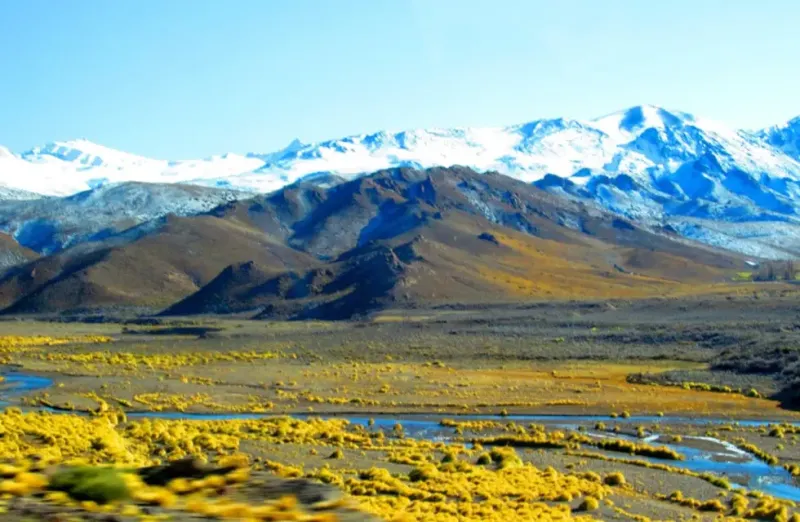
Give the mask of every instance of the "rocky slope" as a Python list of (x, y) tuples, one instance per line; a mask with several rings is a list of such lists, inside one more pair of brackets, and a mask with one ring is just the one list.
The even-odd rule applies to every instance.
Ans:
[(166, 310), (174, 314), (245, 312), (259, 317), (344, 318), (391, 306), (413, 306), (444, 302), (483, 302), (508, 300), (633, 297), (702, 291), (705, 283), (724, 281), (745, 266), (745, 258), (682, 240), (667, 230), (656, 233), (588, 205), (558, 197), (500, 174), (480, 174), (467, 168), (435, 168), (423, 171), (399, 167), (324, 189), (312, 184), (298, 184), (269, 195), (226, 203), (201, 216), (160, 218), (99, 240), (71, 247), (11, 269), (0, 280), (0, 302), (9, 314), (120, 309)]

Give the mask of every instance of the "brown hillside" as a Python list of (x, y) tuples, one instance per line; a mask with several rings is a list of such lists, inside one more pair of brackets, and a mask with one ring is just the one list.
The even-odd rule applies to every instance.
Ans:
[(309, 267), (314, 261), (302, 253), (293, 250), (257, 231), (244, 227), (237, 223), (208, 216), (189, 218), (169, 217), (161, 228), (137, 240), (121, 246), (91, 250), (85, 247), (72, 249), (30, 263), (13, 275), (0, 282), (0, 297), (10, 313), (49, 312), (117, 306), (134, 307), (164, 307), (195, 291), (207, 283), (232, 261), (256, 260), (260, 265), (277, 272), (292, 267)]
[(27, 264), (0, 280), (0, 301), (9, 313), (53, 312), (116, 307), (168, 307), (168, 313), (221, 313), (249, 311), (267, 316), (344, 318), (395, 303), (411, 305), (443, 301), (485, 301), (515, 299), (636, 297), (703, 288), (699, 283), (722, 281), (745, 265), (741, 257), (643, 229), (597, 209), (558, 197), (499, 174), (480, 174), (462, 167), (425, 170), (399, 169), (383, 171), (327, 189), (300, 184), (266, 196), (226, 204), (207, 214), (146, 224), (96, 244), (82, 245)]
[(33, 251), (18, 244), (14, 238), (4, 233), (0, 233), (0, 272), (15, 266), (25, 263), (38, 257), (38, 255)]
[[(374, 242), (346, 253), (334, 262), (307, 272), (290, 271), (276, 276), (252, 263), (229, 266), (207, 286), (167, 310), (165, 314), (182, 315), (213, 313), (250, 312), (261, 318), (307, 318), (342, 319), (384, 308), (453, 302), (485, 302), (527, 299), (632, 298), (692, 291), (691, 282), (721, 280), (726, 271), (669, 254), (611, 245), (579, 232), (564, 230), (560, 241), (541, 238), (494, 225), (483, 218), (452, 209), (442, 217), (390, 240)], [(650, 261), (644, 271), (622, 268), (630, 259)], [(680, 279), (658, 274), (659, 272), (680, 272)]]

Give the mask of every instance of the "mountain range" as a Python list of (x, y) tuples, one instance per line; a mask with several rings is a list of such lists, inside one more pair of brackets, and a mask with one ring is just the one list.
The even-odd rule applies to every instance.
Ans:
[(301, 182), (272, 193), (221, 204), (209, 212), (183, 217), (172, 214), (41, 256), (24, 249), (16, 254), (23, 259), (0, 276), (0, 309), (9, 314), (137, 310), (170, 314), (237, 313), (263, 317), (344, 319), (386, 307), (440, 303), (485, 302), (535, 299), (622, 298), (692, 293), (708, 289), (710, 283), (723, 282), (747, 267), (745, 257), (683, 239), (668, 230), (653, 232), (596, 207), (548, 193), (528, 184), (497, 173), (479, 173), (464, 167), (417, 169), (404, 167), (384, 170), (326, 188)]
[[(25, 201), (46, 196), (68, 196), (94, 200), (92, 209), (81, 203), (92, 215), (103, 212), (104, 202), (119, 210), (118, 200), (136, 199), (117, 187), (112, 196), (109, 189), (127, 181), (224, 189), (188, 194), (189, 203), (174, 193), (161, 200), (175, 204), (149, 206), (141, 198), (127, 223), (142, 222), (171, 212), (184, 215), (207, 210), (235, 195), (268, 193), (300, 181), (327, 187), (385, 168), (465, 165), (480, 172), (495, 171), (569, 198), (590, 203), (654, 229), (668, 227), (685, 237), (752, 256), (768, 258), (792, 258), (800, 252), (800, 233), (797, 228), (800, 199), (800, 118), (759, 131), (735, 130), (688, 114), (652, 106), (638, 106), (593, 120), (545, 119), (507, 127), (416, 130), (365, 134), (311, 144), (296, 141), (273, 153), (225, 154), (200, 160), (172, 161), (156, 160), (110, 149), (84, 140), (55, 142), (16, 155), (0, 147), (0, 199)], [(85, 231), (53, 221), (43, 207), (27, 204), (0, 207), (0, 230), (17, 238), (23, 246), (46, 253), (119, 228), (116, 222), (95, 223)], [(143, 185), (133, 185), (130, 189), (141, 196)], [(36, 237), (39, 230), (55, 239)]]
[(768, 259), (794, 259), (800, 252), (800, 119), (758, 131), (735, 130), (683, 113), (650, 106), (640, 106), (590, 121), (552, 119), (499, 128), (435, 129), (360, 135), (308, 145), (295, 141), (281, 151), (265, 154), (227, 154), (202, 160), (162, 161), (120, 152), (83, 140), (53, 143), (17, 155), (0, 148), (0, 309), (12, 314), (136, 310), (152, 313), (243, 313), (260, 317), (345, 318), (389, 306), (415, 306), (421, 303), (562, 298), (604, 298), (680, 294), (702, 291)]

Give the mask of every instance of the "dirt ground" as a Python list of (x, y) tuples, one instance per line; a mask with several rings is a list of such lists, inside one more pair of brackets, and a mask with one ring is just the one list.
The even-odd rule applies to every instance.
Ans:
[[(800, 463), (798, 436), (791, 428), (754, 427), (735, 423), (750, 418), (777, 422), (800, 422), (800, 415), (770, 397), (784, 385), (779, 374), (715, 370), (716, 360), (732, 350), (767, 351), (779, 346), (799, 346), (800, 315), (791, 297), (746, 295), (708, 299), (549, 303), (487, 308), (454, 307), (386, 312), (359, 322), (262, 322), (213, 317), (156, 319), (121, 324), (18, 320), (0, 322), (0, 358), (8, 371), (50, 377), (53, 386), (27, 394), (4, 393), (6, 401), (27, 411), (42, 408), (100, 414), (110, 411), (139, 412), (248, 413), (321, 415), (350, 414), (366, 417), (409, 416), (436, 420), (470, 414), (492, 415), (498, 421), (519, 414), (601, 415), (603, 427), (586, 420), (571, 428), (576, 434), (591, 431), (625, 434), (635, 440), (638, 432), (661, 434), (652, 444), (668, 443), (676, 436), (713, 436), (782, 467)], [(714, 499), (732, 506), (734, 491), (700, 476), (652, 466), (638, 456), (582, 445), (581, 449), (517, 447), (521, 461), (562, 474), (624, 474), (625, 487), (614, 487), (591, 516), (603, 520), (679, 519), (692, 517), (711, 520), (719, 513), (681, 500), (683, 494), (707, 503)], [(416, 466), (393, 457), (393, 450), (369, 445), (309, 445), (307, 439), (246, 438), (240, 441), (239, 450), (251, 457), (307, 471), (329, 469), (358, 493), (358, 472), (376, 467), (405, 478)], [(687, 417), (697, 420), (653, 427), (651, 423), (661, 415)], [(438, 462), (447, 456), (447, 447), (424, 449), (426, 462)], [(474, 449), (461, 449), (457, 457), (471, 467), (480, 454)], [(364, 498), (375, 514), (388, 507), (379, 499)], [(479, 436), (504, 434), (496, 431), (462, 434), (465, 443)], [(568, 505), (577, 515), (582, 497), (575, 497)], [(730, 419), (730, 423), (705, 424), (705, 418)], [(338, 446), (342, 454), (333, 460), (329, 456)], [(645, 383), (632, 376), (654, 377)], [(561, 429), (548, 425), (547, 434)], [(41, 335), (38, 342), (24, 341)]]
[[(447, 309), (389, 312), (361, 322), (263, 322), (210, 318), (160, 321), (156, 325), (63, 323), (19, 321), (0, 323), (0, 334), (61, 336), (108, 335), (114, 342), (99, 345), (76, 343), (11, 353), (6, 361), (23, 371), (53, 377), (57, 385), (36, 396), (55, 406), (82, 410), (97, 407), (95, 395), (128, 411), (160, 409), (187, 411), (353, 412), (516, 413), (590, 413), (675, 414), (745, 418), (792, 419), (796, 414), (761, 398), (773, 395), (781, 386), (775, 375), (709, 370), (722, 352), (739, 349), (766, 350), (775, 346), (799, 346), (800, 319), (793, 299), (758, 300), (750, 296), (715, 300), (665, 300), (588, 303), (579, 302), (484, 309)], [(633, 374), (669, 375), (673, 382), (710, 383), (742, 392), (730, 393), (628, 382)]]

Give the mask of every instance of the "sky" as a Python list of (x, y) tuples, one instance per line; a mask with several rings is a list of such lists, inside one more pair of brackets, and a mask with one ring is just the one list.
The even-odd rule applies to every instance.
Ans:
[(672, 0), (666, 3), (643, 0), (226, 0), (3, 0), (0, 4), (0, 144), (18, 152), (52, 141), (83, 138), (130, 152), (162, 159), (198, 158), (225, 152), (271, 152), (298, 138), (306, 143), (372, 131), (435, 127), (510, 125), (547, 117), (589, 119), (643, 103), (689, 112), (741, 128), (757, 128), (785, 121), (799, 114), (800, 3), (795, 0)]

